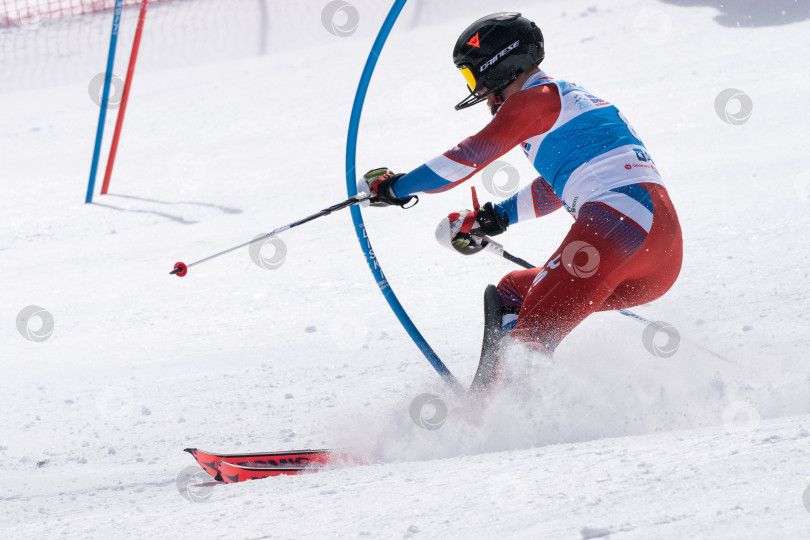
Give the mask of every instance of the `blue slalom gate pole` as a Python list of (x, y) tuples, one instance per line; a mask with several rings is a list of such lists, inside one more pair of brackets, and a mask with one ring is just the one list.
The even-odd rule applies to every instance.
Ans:
[(121, 16), (123, 5), (123, 0), (116, 0), (114, 8), (114, 13), (105, 79), (100, 107), (99, 121), (98, 125), (93, 157), (90, 174), (85, 203), (91, 203), (93, 198), (94, 188), (100, 156), (104, 126), (109, 98), (115, 54), (120, 25)]
[[(458, 395), (465, 393), (461, 385), (433, 350), (408, 316), (385, 277), (379, 262), (374, 253), (363, 220), (360, 208), (353, 205), (350, 209), (357, 237), (379, 288), (400, 322), (418, 347), (434, 368)], [(356, 177), (356, 146), (360, 119), (363, 105), (369, 84), (379, 56), (390, 32), (407, 0), (396, 0), (388, 14), (376, 38), (363, 70), (354, 101), (349, 124), (346, 152), (346, 179), (348, 196), (352, 197), (357, 194)]]

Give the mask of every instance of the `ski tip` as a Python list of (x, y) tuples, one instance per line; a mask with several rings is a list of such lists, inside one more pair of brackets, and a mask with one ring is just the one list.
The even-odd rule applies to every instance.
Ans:
[(189, 453), (193, 455), (197, 450), (197, 448), (186, 448), (182, 451)]

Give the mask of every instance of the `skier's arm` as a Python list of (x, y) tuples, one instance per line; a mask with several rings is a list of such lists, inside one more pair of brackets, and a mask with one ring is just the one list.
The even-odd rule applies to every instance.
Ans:
[(555, 124), (560, 112), (560, 98), (554, 85), (543, 85), (521, 91), (508, 98), (496, 115), (480, 132), (466, 139), (450, 150), (415, 169), (397, 180), (391, 188), (395, 197), (402, 198), (421, 192), (438, 193), (452, 188), (468, 179), (499, 157), (524, 140), (549, 130)]
[(562, 200), (554, 193), (546, 180), (541, 175), (530, 184), (522, 188), (512, 196), (495, 205), (495, 211), (507, 217), (509, 225), (547, 215), (563, 206)]

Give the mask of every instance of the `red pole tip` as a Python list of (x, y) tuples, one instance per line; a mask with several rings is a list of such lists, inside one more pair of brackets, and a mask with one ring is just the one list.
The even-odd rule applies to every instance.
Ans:
[(174, 270), (169, 273), (179, 276), (177, 277), (182, 277), (186, 275), (188, 271), (186, 264), (182, 262), (177, 262), (174, 266)]

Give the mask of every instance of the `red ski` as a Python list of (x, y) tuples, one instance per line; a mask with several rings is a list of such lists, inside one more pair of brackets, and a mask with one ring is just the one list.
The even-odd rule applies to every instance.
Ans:
[[(195, 448), (188, 448), (184, 450), (192, 455), (200, 466), (210, 475), (220, 481), (221, 479), (217, 465), (220, 461), (224, 461), (231, 465), (258, 468), (300, 472), (301, 469), (312, 466), (320, 466), (331, 461), (342, 460), (352, 460), (347, 454), (326, 449), (278, 451), (274, 452), (244, 453), (219, 453), (202, 451)], [(265, 476), (274, 476), (280, 474), (297, 474), (297, 472), (279, 472), (275, 474), (269, 474)]]
[(268, 467), (266, 466), (259, 467), (230, 463), (222, 460), (217, 463), (219, 477), (226, 483), (234, 483), (252, 480), (285, 475), (293, 475), (317, 472), (322, 465), (315, 465)]

